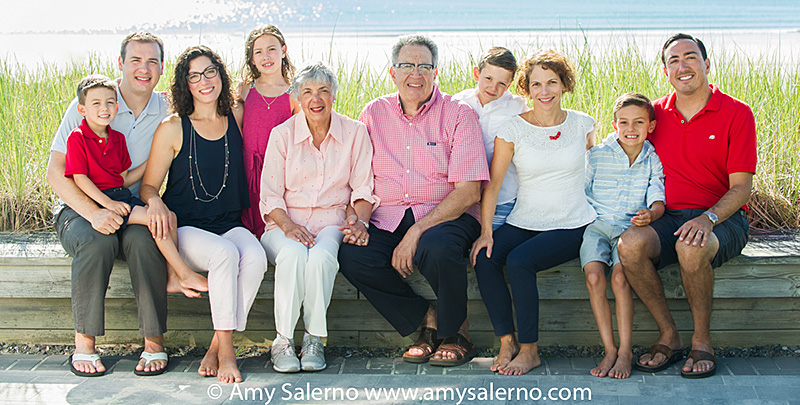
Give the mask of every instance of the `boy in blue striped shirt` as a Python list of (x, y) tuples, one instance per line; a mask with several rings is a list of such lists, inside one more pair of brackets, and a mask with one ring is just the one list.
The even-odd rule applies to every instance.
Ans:
[[(626, 378), (630, 376), (632, 361), (632, 332), (633, 306), (632, 293), (621, 266), (617, 249), (618, 237), (631, 225), (644, 226), (661, 217), (665, 210), (665, 200), (663, 167), (651, 143), (645, 139), (655, 128), (654, 110), (649, 99), (639, 93), (627, 93), (617, 99), (613, 110), (614, 120), (612, 124), (616, 132), (609, 135), (603, 144), (591, 148), (587, 153), (585, 190), (588, 200), (598, 213), (597, 219), (586, 228), (580, 252), (581, 264), (584, 271), (591, 304), (605, 350), (605, 356), (599, 365), (589, 372), (598, 377)], [(606, 278), (611, 268), (611, 282), (616, 301), (616, 311), (620, 344), (618, 349), (614, 340), (610, 306), (606, 297)]]

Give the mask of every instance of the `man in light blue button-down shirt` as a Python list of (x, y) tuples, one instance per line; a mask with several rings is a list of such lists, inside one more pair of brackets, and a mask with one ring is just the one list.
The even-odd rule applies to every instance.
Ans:
[[(54, 224), (62, 245), (73, 259), (71, 267), (72, 299), (76, 349), (70, 363), (73, 374), (86, 377), (104, 375), (105, 367), (94, 349), (95, 337), (104, 334), (104, 298), (115, 259), (119, 258), (128, 261), (133, 289), (138, 309), (139, 328), (144, 340), (144, 351), (134, 373), (141, 375), (161, 374), (166, 370), (167, 358), (163, 345), (163, 335), (166, 330), (166, 312), (167, 274), (164, 261), (147, 226), (132, 225), (117, 233), (123, 219), (114, 212), (99, 206), (79, 189), (72, 179), (64, 176), (66, 143), (69, 134), (80, 122), (81, 118), (76, 108), (77, 100), (73, 100), (64, 115), (52, 143), (46, 179), (62, 202), (54, 214)], [(117, 98), (119, 105), (118, 112), (110, 127), (124, 134), (133, 169), (147, 161), (155, 129), (167, 115), (168, 105), (166, 95), (154, 91), (163, 71), (163, 45), (160, 39), (148, 32), (135, 32), (123, 39), (118, 63), (122, 76), (118, 83)], [(132, 194), (138, 195), (139, 182), (131, 187)]]
[[(616, 100), (614, 108), (614, 126), (616, 132), (609, 135), (603, 144), (591, 148), (587, 153), (585, 186), (588, 200), (598, 213), (597, 219), (586, 228), (580, 254), (592, 306), (605, 350), (605, 357), (598, 366), (589, 372), (598, 377), (626, 378), (630, 376), (632, 357), (632, 330), (633, 308), (632, 294), (621, 265), (617, 249), (617, 243), (622, 232), (631, 225), (644, 226), (660, 217), (665, 212), (665, 196), (663, 167), (651, 143), (645, 139), (655, 128), (654, 110), (649, 99), (639, 93), (627, 93)], [(620, 345), (618, 349), (615, 343), (612, 328), (610, 307), (606, 295), (606, 276), (611, 268), (612, 289), (615, 295)]]

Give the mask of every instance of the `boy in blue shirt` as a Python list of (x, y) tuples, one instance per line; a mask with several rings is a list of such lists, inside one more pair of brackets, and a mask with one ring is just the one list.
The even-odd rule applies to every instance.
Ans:
[[(665, 210), (665, 199), (663, 167), (651, 143), (646, 140), (647, 135), (653, 131), (656, 125), (653, 107), (649, 99), (639, 93), (627, 93), (617, 99), (613, 110), (614, 120), (612, 124), (616, 131), (608, 136), (603, 144), (593, 147), (587, 152), (586, 175), (586, 192), (588, 200), (598, 213), (597, 219), (586, 228), (580, 252), (581, 264), (584, 271), (591, 304), (605, 350), (605, 356), (599, 365), (589, 372), (598, 377), (626, 378), (630, 376), (632, 361), (632, 334), (633, 306), (632, 293), (620, 263), (617, 247), (619, 237), (630, 225), (645, 226), (662, 216)], [(606, 297), (606, 278), (611, 268), (611, 282), (616, 301), (616, 311), (620, 343), (619, 348), (615, 345), (610, 306)]]

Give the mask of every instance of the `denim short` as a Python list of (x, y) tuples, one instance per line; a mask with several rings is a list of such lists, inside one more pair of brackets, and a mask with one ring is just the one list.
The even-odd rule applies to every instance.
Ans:
[[(749, 225), (746, 220), (744, 210), (739, 210), (726, 220), (719, 223), (714, 227), (713, 232), (719, 241), (719, 249), (712, 262), (712, 268), (716, 268), (740, 254), (749, 239)], [(687, 221), (703, 214), (704, 209), (680, 209), (678, 210), (667, 210), (662, 217), (650, 224), (659, 236), (661, 247), (661, 255), (658, 265), (659, 269), (671, 264), (679, 262), (675, 246), (678, 240), (678, 236), (674, 235), (678, 228)]]
[[(131, 211), (135, 206), (144, 206), (146, 205), (143, 201), (136, 197), (132, 195), (129, 189), (119, 187), (110, 189), (102, 190), (102, 192), (112, 200), (126, 203), (131, 207)], [(123, 222), (119, 229), (121, 231), (126, 228), (129, 215), (123, 216)]]
[(503, 204), (496, 205), (495, 213), (492, 224), (492, 230), (494, 231), (506, 222), (506, 219), (512, 210), (515, 204), (516, 200)]
[(617, 245), (620, 236), (627, 229), (613, 225), (601, 220), (596, 220), (587, 226), (583, 236), (583, 240), (580, 251), (581, 268), (583, 269), (589, 262), (596, 261), (607, 264), (606, 275), (608, 275), (612, 267), (620, 262)]

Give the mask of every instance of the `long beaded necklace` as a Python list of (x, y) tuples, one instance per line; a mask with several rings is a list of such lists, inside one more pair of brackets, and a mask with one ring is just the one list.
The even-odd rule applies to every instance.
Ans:
[[(189, 154), (188, 158), (189, 170), (189, 177), (195, 200), (206, 203), (211, 202), (219, 198), (220, 194), (226, 186), (226, 182), (228, 177), (229, 167), (229, 150), (227, 128), (223, 137), (224, 141), (225, 162), (224, 163), (224, 173), (221, 187), (214, 196), (208, 192), (205, 187), (201, 177), (197, 160), (197, 146), (196, 133), (192, 124), (191, 126), (191, 130)], [(199, 185), (205, 195), (203, 198), (198, 197), (193, 179), (195, 171)], [(194, 164), (192, 163), (194, 159)]]
[[(561, 131), (559, 131), (554, 135), (549, 136), (550, 141), (551, 140), (555, 140), (559, 139), (561, 135)], [(533, 118), (539, 126), (544, 128), (547, 126), (544, 126), (536, 117), (532, 110), (531, 114)], [(556, 125), (561, 125), (564, 121), (566, 117), (566, 112), (562, 110), (561, 113), (561, 117), (560, 122)]]

